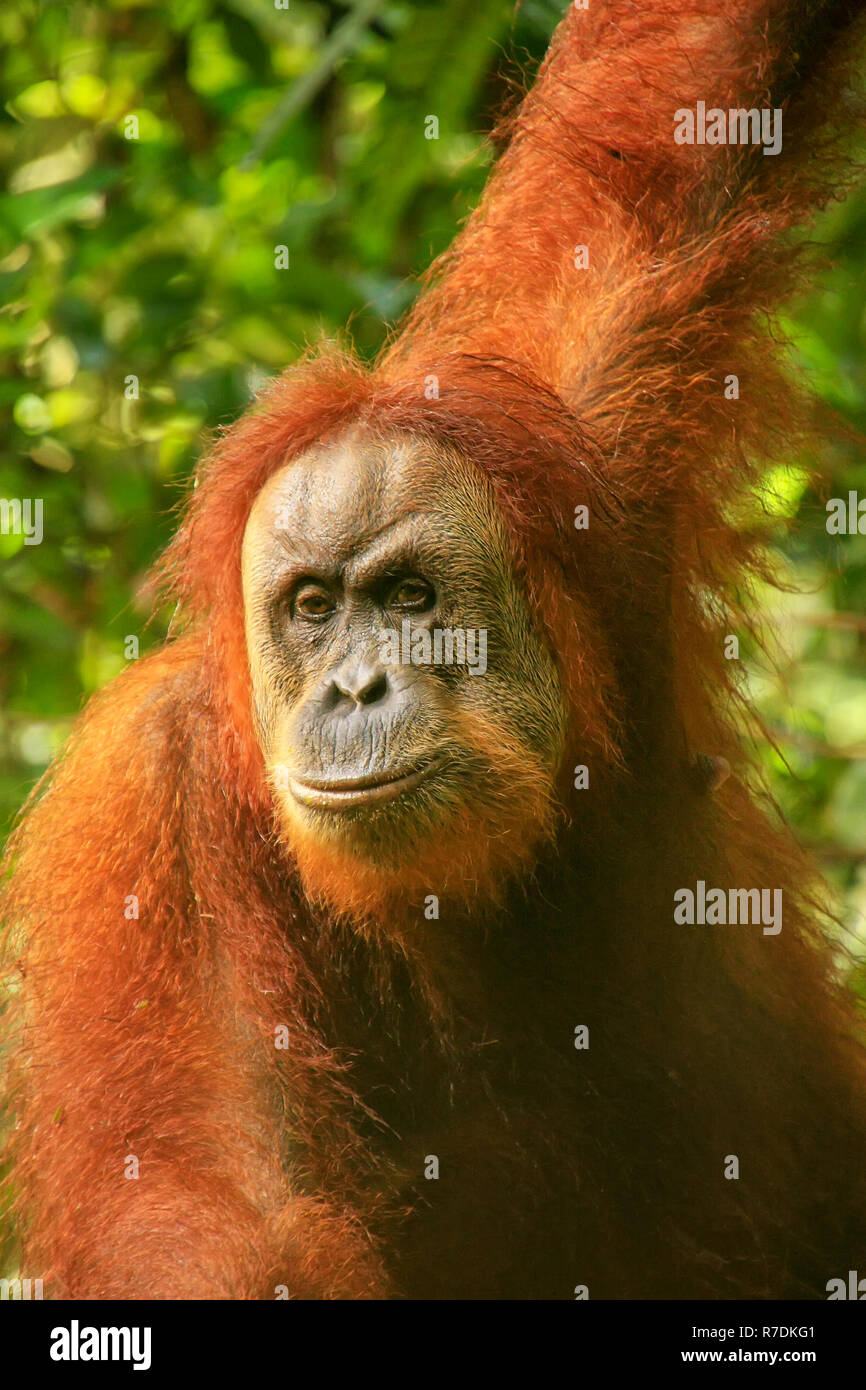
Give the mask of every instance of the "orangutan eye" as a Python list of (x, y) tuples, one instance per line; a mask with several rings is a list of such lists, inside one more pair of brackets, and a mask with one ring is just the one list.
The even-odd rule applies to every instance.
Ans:
[(419, 612), (425, 611), (432, 607), (435, 600), (435, 595), (432, 587), (427, 581), (417, 577), (409, 577), (400, 580), (391, 591), (389, 599), (389, 606)]
[(292, 606), (292, 616), (296, 619), (316, 622), (324, 620), (331, 616), (335, 610), (335, 605), (332, 596), (324, 589), (318, 585), (306, 584), (295, 595)]

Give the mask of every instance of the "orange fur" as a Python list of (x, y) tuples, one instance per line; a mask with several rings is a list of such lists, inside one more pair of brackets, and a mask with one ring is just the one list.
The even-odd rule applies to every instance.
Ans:
[[(298, 867), (304, 887), (311, 901), (347, 917), (357, 925), (386, 922), (396, 937), (410, 933), (435, 883), (441, 910), (488, 914), (500, 908), (510, 883), (531, 868), (541, 846), (553, 833), (554, 809), (549, 778), (544, 768), (533, 765), (505, 728), (477, 712), (455, 716), (452, 727), (462, 746), (473, 747), (494, 773), (486, 780), (494, 795), (485, 797), (484, 786), (472, 806), (455, 805), (447, 822), (429, 837), (434, 843), (411, 843), (398, 853), (392, 848), (385, 864), (368, 863), (350, 849), (327, 844), (311, 833), (297, 813), (290, 795), (284, 793), (276, 797), (288, 847)], [(507, 802), (497, 789), (504, 783), (510, 789)]]
[[(162, 572), (190, 628), (98, 696), (13, 837), (5, 914), (22, 977), (11, 1013), (14, 1178), (25, 1274), (46, 1274), (53, 1292), (84, 1297), (272, 1297), (277, 1282), (304, 1296), (569, 1297), (576, 1281), (603, 1297), (821, 1295), (826, 1279), (858, 1265), (866, 1231), (860, 1167), (866, 1130), (863, 1054), (852, 1004), (834, 984), (812, 904), (811, 870), (745, 789), (735, 686), (719, 638), (738, 622), (734, 587), (760, 558), (730, 519), (759, 467), (800, 443), (808, 423), (756, 318), (792, 286), (798, 257), (779, 237), (838, 187), (835, 137), (854, 113), (840, 80), (857, 47), (856, 5), (757, 0), (595, 0), (565, 18), (481, 205), (375, 370), (329, 351), (289, 370), (212, 450)], [(502, 841), (477, 843), (495, 822), (465, 828), (476, 844), (434, 864), (466, 894), (476, 865), (486, 910), (360, 933), (306, 895), (368, 911), (403, 889), (295, 845), (302, 872), (286, 852), (252, 723), (240, 588), (240, 538), (257, 491), (283, 462), (350, 426), (411, 434), (460, 451), (491, 479), (532, 608), (558, 659), (572, 715), (555, 838), (516, 845), (513, 813), (501, 821)], [(696, 881), (785, 888), (783, 935), (673, 928), (672, 892)], [(783, 106), (784, 152), (674, 146), (673, 112), (698, 101)], [(723, 756), (739, 771), (715, 800), (694, 790), (688, 771), (696, 750)], [(722, 1158), (739, 1153), (744, 1181), (721, 1183)], [(441, 1154), (447, 1181), (424, 1183), (423, 1160)], [(592, 797), (570, 787), (576, 762), (590, 766)], [(591, 1028), (591, 1051), (576, 1055), (569, 1042), (579, 1023)], [(740, 375), (741, 400), (724, 400), (725, 372)], [(537, 853), (534, 873), (520, 885), (505, 880)], [(590, 530), (573, 529), (576, 505), (590, 506)], [(575, 244), (590, 246), (590, 269), (573, 267)], [(531, 799), (542, 800), (531, 769), (518, 768)], [(128, 1154), (140, 1159), (139, 1180), (123, 1178)], [(426, 887), (409, 873), (407, 899)]]

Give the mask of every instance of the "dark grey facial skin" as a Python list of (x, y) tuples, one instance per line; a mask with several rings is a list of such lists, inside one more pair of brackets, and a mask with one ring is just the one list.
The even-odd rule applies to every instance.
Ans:
[[(485, 719), (552, 779), (561, 756), (565, 720), (560, 683), (551, 656), (534, 628), (514, 573), (507, 542), (488, 484), (466, 460), (408, 439), (377, 439), (359, 430), (297, 458), (270, 479), (254, 504), (244, 537), (243, 564), (246, 630), (257, 725), (265, 757), (289, 820), (323, 838), (382, 848), (394, 834), (413, 842), (469, 798), (507, 797), (508, 788), (498, 784), (489, 749), (479, 749), (470, 734), (473, 718)], [(466, 664), (394, 664), (382, 639), (386, 631), (400, 632), (406, 620), (411, 632), (459, 629), (486, 632), (486, 671), (472, 676)]]

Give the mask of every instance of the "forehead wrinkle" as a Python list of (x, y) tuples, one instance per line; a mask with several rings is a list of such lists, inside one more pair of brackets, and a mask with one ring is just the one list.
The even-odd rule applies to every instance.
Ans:
[(408, 540), (414, 545), (416, 538), (417, 520), (426, 514), (419, 511), (413, 511), (385, 524), (362, 542), (349, 558), (346, 567), (347, 574), (355, 582), (362, 582), (368, 573), (378, 568), (390, 553), (396, 555), (401, 545), (404, 549)]
[[(284, 575), (289, 565), (317, 571), (351, 568), (352, 575), (381, 561), (380, 554), (365, 555), (378, 542), (396, 544), (389, 534), (398, 528), (423, 524), (422, 539), (431, 542), (433, 551), (441, 550), (442, 529), (453, 547), (455, 527), (462, 537), (462, 565), (471, 556), (475, 561), (500, 559), (504, 541), (488, 489), (466, 460), (415, 454), (402, 441), (392, 446), (345, 441), (336, 448), (295, 461), (272, 479), (272, 486), (257, 519), (267, 537), (275, 575)], [(289, 512), (289, 527), (276, 529), (275, 520), (281, 508)]]
[[(388, 522), (381, 520), (399, 509), (386, 459), (364, 450), (354, 453), (342, 447), (338, 452), (306, 458), (289, 465), (273, 480), (259, 518), (265, 529), (279, 535), (284, 550), (286, 535), (301, 548), (303, 536), (315, 536), (317, 545), (324, 544), (337, 550), (348, 550), (350, 544), (364, 543)], [(275, 517), (283, 508), (289, 512), (290, 529), (275, 527)]]
[[(328, 565), (322, 566), (322, 551), (320, 545), (312, 546), (303, 538), (296, 539), (279, 532), (273, 533), (280, 549), (289, 562), (289, 566), (278, 566), (279, 576), (283, 577), (286, 571), (308, 570), (312, 573), (327, 570), (343, 570), (351, 582), (363, 582), (367, 571), (376, 569), (382, 562), (382, 552), (397, 551), (408, 540), (415, 544), (415, 519), (425, 516), (420, 512), (413, 512), (386, 523), (359, 543), (354, 544), (345, 558), (337, 554), (328, 555)], [(399, 536), (399, 531), (409, 531), (408, 537)], [(398, 531), (396, 538), (391, 534)]]

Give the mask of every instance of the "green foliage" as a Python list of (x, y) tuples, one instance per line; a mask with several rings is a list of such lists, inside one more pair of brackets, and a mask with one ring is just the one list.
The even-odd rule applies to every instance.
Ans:
[[(137, 634), (143, 651), (163, 637), (163, 622), (146, 623), (143, 578), (174, 527), (173, 509), (210, 432), (240, 414), (263, 379), (290, 363), (312, 341), (350, 326), (359, 350), (369, 357), (412, 296), (411, 277), (448, 244), (457, 221), (479, 195), (487, 162), (482, 133), (503, 92), (493, 74), (504, 41), (541, 55), (556, 12), (537, 7), (513, 25), (506, 0), (405, 5), (368, 0), (352, 9), (297, 0), (281, 10), (270, 0), (204, 0), (63, 5), (15, 0), (0, 11), (3, 99), (0, 150), (8, 191), (0, 200), (1, 497), (43, 499), (45, 539), (26, 546), (21, 536), (0, 536), (0, 822), (7, 825), (88, 694), (124, 666), (124, 637)], [(262, 141), (288, 97), (297, 109)], [(424, 139), (428, 114), (439, 120), (440, 139)], [(276, 269), (275, 247), (288, 250), (289, 269)]]
[[(861, 956), (866, 948), (866, 567), (866, 534), (829, 535), (827, 504), (831, 498), (847, 500), (852, 489), (866, 499), (866, 465), (861, 441), (866, 422), (866, 194), (863, 190), (826, 213), (817, 231), (835, 265), (782, 323), (795, 345), (795, 366), (851, 433), (820, 459), (793, 459), (785, 475), (772, 480), (778, 512), (787, 521), (787, 531), (777, 542), (778, 576), (785, 588), (764, 593), (760, 633), (765, 651), (751, 654), (749, 679), (773, 742), (760, 750), (775, 796), (802, 840), (813, 848), (824, 871), (842, 892), (843, 946)], [(821, 480), (815, 488), (809, 485), (809, 472)]]

